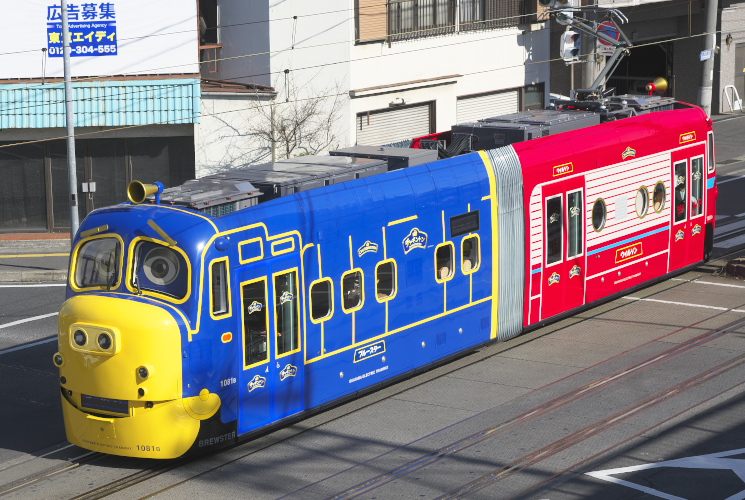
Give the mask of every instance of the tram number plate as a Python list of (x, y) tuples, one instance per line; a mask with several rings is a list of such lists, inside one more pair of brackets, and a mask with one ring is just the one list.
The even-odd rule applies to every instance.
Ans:
[(383, 353), (386, 350), (385, 345), (385, 341), (380, 341), (373, 344), (355, 350), (354, 361), (355, 363), (369, 358)]

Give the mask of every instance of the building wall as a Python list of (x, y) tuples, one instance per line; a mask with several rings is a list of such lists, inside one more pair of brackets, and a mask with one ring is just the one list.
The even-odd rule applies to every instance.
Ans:
[[(731, 111), (724, 93), (725, 86), (734, 84), (736, 71), (742, 71), (742, 68), (735, 68), (735, 52), (737, 44), (745, 43), (745, 31), (741, 31), (745, 23), (745, 3), (725, 2), (724, 8), (720, 11), (721, 29), (717, 36), (717, 45), (721, 47), (718, 56), (718, 64), (716, 65), (712, 109), (721, 113)], [(729, 33), (732, 37), (732, 44), (726, 45), (726, 38)], [(745, 95), (739, 95), (740, 99), (745, 99)]]
[[(396, 99), (402, 99), (407, 104), (435, 101), (436, 117), (435, 130), (447, 130), (456, 123), (456, 97), (549, 82), (548, 30), (543, 23), (512, 28), (468, 32), (396, 42), (389, 45), (384, 42), (361, 44), (352, 47), (351, 88), (356, 92), (350, 104), (349, 129), (354, 130), (357, 113), (385, 108)], [(358, 91), (372, 87), (380, 87), (373, 90)]]
[(271, 145), (261, 138), (256, 129), (267, 131), (270, 127), (270, 96), (240, 94), (230, 95), (205, 93), (202, 97), (203, 118), (200, 124), (195, 127), (195, 173), (197, 178), (216, 173), (256, 163), (271, 162)]

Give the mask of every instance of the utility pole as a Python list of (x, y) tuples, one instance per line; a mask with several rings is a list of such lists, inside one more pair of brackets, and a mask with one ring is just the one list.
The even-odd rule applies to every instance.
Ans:
[(65, 85), (66, 118), (67, 138), (68, 174), (70, 198), (70, 207), (71, 241), (73, 240), (77, 232), (79, 226), (76, 160), (74, 129), (73, 94), (71, 80), (70, 55), (71, 49), (70, 45), (71, 39), (68, 22), (67, 0), (61, 0), (62, 22), (63, 50), (64, 81)]
[(703, 51), (710, 51), (709, 58), (703, 61), (701, 85), (699, 89), (699, 104), (707, 114), (707, 116), (711, 116), (712, 96), (714, 66), (715, 48), (715, 39), (717, 18), (718, 0), (707, 0), (704, 45)]

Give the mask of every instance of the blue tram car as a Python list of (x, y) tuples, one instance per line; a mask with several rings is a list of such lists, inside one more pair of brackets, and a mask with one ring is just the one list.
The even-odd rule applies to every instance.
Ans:
[[(526, 259), (528, 216), (523, 181), (539, 174), (522, 161), (515, 148), (508, 146), (438, 160), (416, 150), (377, 148), (365, 155), (308, 157), (206, 177), (171, 189), (134, 183), (129, 187), (133, 202), (95, 210), (83, 222), (73, 243), (67, 297), (59, 316), (59, 351), (53, 361), (59, 367), (64, 418), (68, 440), (82, 448), (118, 455), (154, 458), (171, 458), (219, 447), (347, 398), (487, 342), (509, 339), (525, 328), (525, 286), (533, 274)], [(666, 115), (681, 130), (697, 130), (704, 149), (710, 125), (699, 109), (661, 112), (623, 120), (627, 142), (657, 134), (660, 148), (666, 147), (654, 115)], [(553, 140), (540, 154), (541, 142), (550, 138), (531, 140), (534, 157), (558, 155)], [(601, 125), (614, 148), (627, 147), (614, 136), (614, 123)], [(611, 147), (594, 143), (596, 157)], [(547, 183), (553, 178), (550, 166), (542, 175)], [(575, 159), (575, 174), (584, 169)], [(677, 141), (677, 129), (668, 132)]]

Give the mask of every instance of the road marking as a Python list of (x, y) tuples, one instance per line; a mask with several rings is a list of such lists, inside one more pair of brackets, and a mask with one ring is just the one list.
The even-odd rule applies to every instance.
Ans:
[(731, 215), (717, 215), (716, 218), (717, 221), (727, 218), (732, 217)]
[(54, 312), (56, 313), (51, 313), (28, 318), (1, 325), (0, 324), (0, 329), (2, 329), (33, 321), (50, 317), (55, 316), (59, 314), (59, 312)]
[(719, 181), (718, 180), (717, 185), (722, 185), (722, 184), (734, 181), (739, 180), (745, 179), (745, 176), (740, 176), (732, 178), (731, 178), (724, 181)]
[(0, 350), (0, 355), (9, 353), (47, 343), (57, 340), (56, 336), (44, 340), (16, 347), (3, 350)]
[(691, 307), (712, 309), (716, 310), (736, 312), (741, 313), (745, 313), (745, 310), (733, 309), (721, 307), (714, 306), (710, 306), (699, 304), (695, 304), (661, 300), (658, 299), (642, 298), (627, 296), (622, 298), (629, 300), (654, 302), (667, 304), (674, 305), (686, 306)]
[(728, 284), (722, 283), (717, 283), (698, 281), (694, 281), (695, 283), (699, 283), (703, 284), (720, 286), (738, 288), (745, 288), (745, 286), (741, 285)]
[(41, 284), (34, 284), (12, 285), (0, 285), (0, 288), (6, 288), (27, 287), (55, 287), (66, 286), (66, 283), (61, 283), (43, 284), (39, 283)]
[(741, 217), (745, 216), (745, 213), (743, 213), (735, 215), (735, 217)]
[(716, 238), (721, 238), (723, 235), (745, 228), (745, 220), (739, 220), (728, 224), (718, 225), (714, 232)]
[(26, 254), (4, 255), (0, 255), (0, 258), (10, 258), (33, 257), (49, 257), (66, 256), (70, 256), (69, 252), (67, 253), (61, 253), (39, 254)]
[(714, 244), (714, 247), (721, 248), (731, 248), (740, 245), (745, 244), (745, 235), (740, 235), (740, 236), (724, 240), (720, 242)]
[[(589, 472), (585, 474), (597, 479), (625, 486), (659, 498), (670, 500), (686, 500), (680, 497), (652, 488), (628, 481), (622, 480), (611, 476), (613, 475), (664, 467), (677, 468), (688, 470), (694, 469), (717, 470), (729, 470), (742, 479), (745, 475), (745, 459), (727, 458), (745, 453), (745, 448), (735, 450), (689, 457), (660, 462), (643, 464), (627, 467)], [(745, 489), (729, 497), (731, 499), (745, 499)]]

